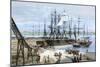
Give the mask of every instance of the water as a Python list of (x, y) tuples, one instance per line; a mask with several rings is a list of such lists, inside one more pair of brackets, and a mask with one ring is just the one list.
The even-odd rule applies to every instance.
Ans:
[(55, 49), (60, 50), (64, 50), (64, 51), (69, 49), (73, 49), (78, 50), (81, 52), (86, 52), (88, 49), (88, 52), (97, 52), (95, 50), (96, 46), (95, 41), (95, 35), (91, 35), (89, 36), (91, 41), (92, 41), (91, 45), (88, 47), (82, 47), (78, 48), (74, 47), (71, 45), (67, 45), (59, 46), (55, 46)]
[[(88, 47), (84, 47), (76, 48), (69, 44), (70, 45), (66, 44), (68, 45), (55, 46), (54, 46), (56, 50), (61, 50), (66, 51), (64, 50), (72, 49), (79, 50), (81, 52), (86, 52), (88, 49), (88, 52), (97, 52), (95, 50), (96, 46), (95, 41), (95, 35), (87, 35), (90, 37), (90, 41), (92, 41), (91, 45)], [(27, 37), (31, 37), (33, 36), (29, 36)], [(80, 35), (80, 37), (81, 37), (81, 36)]]
[[(95, 35), (87, 35), (89, 36), (91, 41), (92, 41), (91, 45), (88, 47), (84, 47), (76, 48), (69, 44), (70, 45), (66, 44), (68, 45), (55, 46), (54, 46), (56, 50), (61, 50), (66, 51), (64, 50), (72, 49), (79, 50), (81, 52), (86, 52), (88, 49), (88, 52), (97, 52), (95, 50), (96, 46), (95, 41)], [(29, 37), (33, 37), (31, 36), (27, 35), (29, 36), (24, 37), (26, 38)], [(37, 37), (37, 36), (36, 35), (36, 37)]]

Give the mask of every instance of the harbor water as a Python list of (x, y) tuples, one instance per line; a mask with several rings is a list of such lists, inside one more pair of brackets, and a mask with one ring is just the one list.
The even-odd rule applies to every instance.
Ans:
[(70, 45), (66, 44), (68, 45), (55, 46), (54, 46), (56, 50), (60, 50), (63, 51), (71, 49), (79, 50), (81, 52), (88, 52), (86, 51), (91, 52), (96, 52), (96, 46), (95, 39), (95, 35), (91, 35), (90, 37), (90, 41), (92, 41), (92, 42), (89, 47), (73, 47), (73, 45), (69, 44)]

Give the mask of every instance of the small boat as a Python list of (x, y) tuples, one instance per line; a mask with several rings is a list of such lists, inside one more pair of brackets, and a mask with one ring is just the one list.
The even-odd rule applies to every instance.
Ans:
[(83, 37), (83, 39), (82, 37), (80, 41), (77, 42), (82, 46), (87, 47), (89, 47), (92, 42), (92, 41), (89, 40), (89, 37)]
[(78, 55), (79, 54), (79, 50), (74, 49), (70, 49), (65, 51), (69, 53), (67, 54), (77, 54)]
[(80, 45), (85, 47), (89, 47), (92, 42), (90, 41), (86, 42), (88, 41), (80, 41), (79, 43)]
[(80, 44), (76, 43), (75, 44), (74, 42), (73, 47), (80, 47)]

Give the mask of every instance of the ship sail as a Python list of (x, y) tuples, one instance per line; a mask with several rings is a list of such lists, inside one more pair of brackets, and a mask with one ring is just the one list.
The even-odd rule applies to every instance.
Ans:
[(65, 20), (67, 22), (68, 21), (68, 17), (66, 13), (65, 14), (65, 10), (64, 12), (61, 16), (61, 18), (57, 25), (58, 26), (62, 26)]

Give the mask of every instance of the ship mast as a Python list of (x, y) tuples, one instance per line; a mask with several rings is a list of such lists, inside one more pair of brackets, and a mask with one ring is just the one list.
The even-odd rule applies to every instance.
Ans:
[(57, 32), (56, 33), (57, 27), (56, 29), (57, 21), (57, 13), (55, 9), (54, 14), (54, 33), (53, 31), (54, 35), (54, 38), (56, 38)]
[(66, 19), (65, 11), (64, 9), (64, 14), (61, 16), (64, 16), (63, 25), (63, 38), (67, 37), (66, 36), (66, 25), (67, 27), (66, 22), (67, 22)]
[(40, 34), (40, 24), (39, 22), (38, 29), (38, 37)]
[(77, 39), (76, 36), (76, 25), (74, 25), (74, 31), (75, 43)]
[(44, 19), (44, 37), (48, 36), (47, 35), (46, 28), (46, 23)]
[(87, 35), (89, 35), (88, 29), (88, 25), (87, 28)]
[(35, 33), (34, 28), (34, 23), (33, 26), (33, 31), (32, 35), (34, 36), (35, 35), (34, 31)]
[(72, 28), (72, 17), (69, 22), (69, 36), (71, 40), (72, 31), (71, 26)]
[[(60, 30), (60, 26), (57, 26), (57, 38), (59, 38), (61, 34)], [(57, 18), (57, 22), (59, 22), (61, 18), (60, 17), (60, 13)]]
[(80, 27), (80, 17), (78, 17), (78, 32), (77, 32), (79, 36), (80, 32), (79, 29), (80, 29), (79, 25)]
[(51, 19), (50, 30), (50, 39), (52, 37), (53, 33), (53, 14), (51, 12)]
[(83, 32), (83, 37), (85, 37), (85, 25), (84, 23)]

